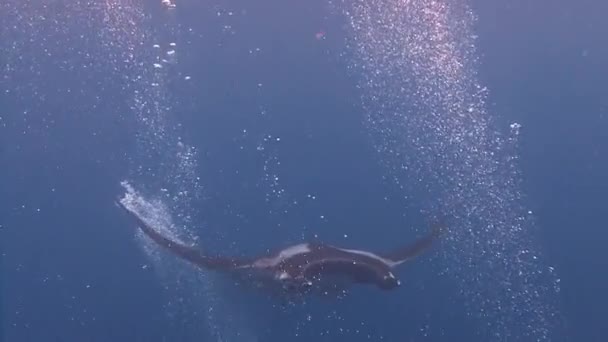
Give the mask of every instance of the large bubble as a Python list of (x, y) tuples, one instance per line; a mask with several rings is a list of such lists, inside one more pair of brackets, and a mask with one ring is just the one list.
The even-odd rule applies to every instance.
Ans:
[(517, 141), (518, 125), (512, 125), (512, 132), (500, 133), (487, 110), (486, 101), (488, 90), (476, 80), (477, 61), (473, 31), (474, 15), (466, 5), (436, 0), (368, 0), (334, 3), (346, 16), (351, 34), (348, 43), (352, 56), (350, 66), (357, 77), (367, 115), (366, 122), (387, 171), (406, 196), (420, 203), (421, 208), (433, 214), (440, 212), (448, 216), (450, 232), (444, 252), (448, 273), (458, 280), (461, 291), (467, 299), (469, 314), (479, 318), (479, 333), (485, 340), (508, 341), (546, 341), (559, 339), (555, 332), (559, 319), (556, 301), (559, 281), (543, 260), (534, 239), (535, 229), (532, 213), (525, 209), (520, 173), (517, 163)]

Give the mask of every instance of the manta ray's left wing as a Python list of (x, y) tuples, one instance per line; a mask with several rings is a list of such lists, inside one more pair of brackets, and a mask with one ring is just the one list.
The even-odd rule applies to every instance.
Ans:
[(119, 201), (116, 204), (123, 208), (145, 235), (146, 235), (159, 245), (168, 250), (177, 256), (196, 265), (201, 268), (213, 270), (222, 270), (227, 271), (242, 268), (248, 268), (250, 264), (249, 261), (225, 257), (209, 256), (194, 248), (190, 247), (166, 237), (161, 234), (147, 223), (132, 210)]
[(442, 221), (438, 221), (431, 225), (431, 232), (426, 236), (416, 241), (412, 244), (398, 249), (389, 253), (382, 254), (383, 257), (392, 262), (392, 266), (397, 266), (419, 255), (431, 247), (434, 242), (445, 230), (445, 226)]

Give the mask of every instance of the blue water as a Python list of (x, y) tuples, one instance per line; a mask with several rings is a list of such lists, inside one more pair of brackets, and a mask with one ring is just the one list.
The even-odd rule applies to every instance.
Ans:
[[(453, 33), (456, 44), (474, 34), (478, 63), (465, 64), (463, 75), (475, 75), (489, 94), (482, 101), (475, 95), (463, 96), (484, 108), (470, 111), (473, 118), (493, 118), (487, 127), (474, 120), (466, 127), (445, 112), (450, 107), (416, 95), (434, 73), (401, 67), (399, 54), (414, 51), (412, 45), (398, 45), (405, 32), (426, 32), (432, 24), (415, 29), (392, 21), (402, 35), (390, 35), (391, 29), (373, 29), (395, 19), (384, 16), (401, 1), (369, 1), (369, 10), (353, 10), (359, 2), (210, 2), (181, 1), (171, 11), (158, 2), (101, 1), (94, 4), (64, 1), (48, 4), (8, 0), (0, 5), (2, 76), (0, 83), (0, 233), (2, 244), (1, 335), (5, 341), (596, 341), (602, 341), (608, 303), (604, 248), (608, 239), (602, 231), (608, 188), (608, 108), (603, 91), (607, 73), (608, 47), (604, 43), (606, 5), (599, 2), (454, 2), (453, 7), (469, 6), (475, 17), (468, 34)], [(424, 234), (430, 216), (442, 210), (454, 217), (449, 236), (433, 250), (397, 272), (405, 284), (393, 293), (358, 287), (345, 300), (311, 300), (292, 307), (253, 291), (236, 287), (230, 279), (186, 265), (142, 238), (114, 202), (126, 193), (123, 181), (135, 188), (142, 203), (152, 203), (162, 222), (176, 223), (171, 232), (213, 253), (251, 255), (315, 237), (344, 246), (379, 251), (406, 243)], [(445, 133), (461, 131), (502, 135), (501, 143), (476, 145), (468, 140), (458, 159), (432, 154), (455, 138)], [(496, 152), (483, 162), (498, 160), (499, 170), (481, 177), (460, 173), (475, 150)], [(437, 9), (438, 1), (413, 0), (399, 11)], [(361, 21), (361, 13), (382, 12), (383, 23)], [(492, 206), (485, 196), (495, 181), (501, 184)], [(457, 78), (435, 92), (440, 95), (465, 81)], [(407, 143), (417, 138), (433, 147), (417, 150)], [(455, 9), (451, 24), (470, 18)], [(397, 84), (409, 89), (403, 97), (394, 95)], [(365, 46), (357, 51), (353, 36)], [(385, 118), (386, 126), (369, 118)], [(454, 185), (464, 179), (469, 188)], [(533, 258), (521, 255), (533, 249)]]

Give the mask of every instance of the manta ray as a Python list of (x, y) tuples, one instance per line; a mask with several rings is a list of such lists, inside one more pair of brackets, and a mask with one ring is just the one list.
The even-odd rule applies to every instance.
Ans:
[[(141, 231), (158, 245), (171, 252), (178, 257), (195, 265), (202, 269), (229, 273), (233, 272), (250, 275), (244, 279), (262, 279), (262, 283), (272, 283), (285, 292), (292, 294), (306, 294), (316, 289), (328, 295), (328, 282), (334, 290), (341, 291), (345, 281), (349, 284), (366, 284), (373, 285), (382, 290), (391, 290), (396, 288), (402, 283), (393, 272), (396, 267), (409, 261), (431, 247), (433, 243), (444, 229), (441, 223), (433, 224), (430, 234), (410, 244), (388, 253), (378, 254), (364, 250), (342, 248), (318, 242), (310, 242), (293, 245), (263, 256), (251, 258), (238, 258), (208, 255), (200, 250), (164, 236), (148, 224), (134, 211), (117, 200), (117, 205), (124, 209)], [(340, 278), (340, 286), (331, 281)]]

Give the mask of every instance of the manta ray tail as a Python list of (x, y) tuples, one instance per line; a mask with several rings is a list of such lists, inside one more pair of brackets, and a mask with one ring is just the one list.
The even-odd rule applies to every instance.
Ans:
[(400, 248), (390, 253), (385, 254), (384, 257), (394, 263), (394, 266), (401, 264), (417, 256), (425, 251), (431, 247), (433, 243), (445, 230), (445, 225), (443, 221), (437, 221), (431, 225), (431, 232), (426, 236), (418, 240), (412, 244), (405, 247)]
[(127, 207), (119, 201), (117, 201), (117, 205), (125, 210), (126, 213), (131, 217), (142, 232), (159, 245), (168, 250), (177, 256), (187, 261), (196, 265), (201, 268), (213, 270), (230, 270), (238, 268), (246, 267), (247, 263), (235, 259), (229, 258), (207, 256), (198, 250), (167, 238), (153, 228), (137, 215), (137, 213)]

